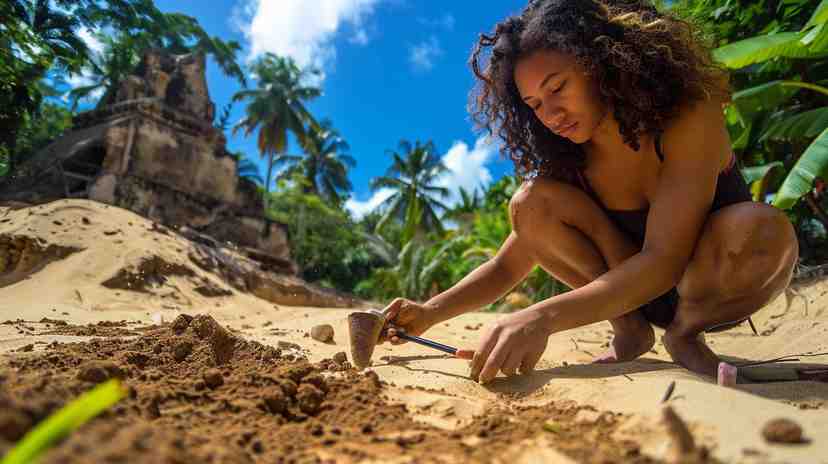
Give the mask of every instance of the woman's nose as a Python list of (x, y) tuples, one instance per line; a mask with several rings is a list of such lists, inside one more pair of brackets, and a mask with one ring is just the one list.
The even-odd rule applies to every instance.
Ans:
[(551, 107), (551, 105), (547, 105), (547, 109), (543, 120), (545, 124), (549, 127), (556, 127), (562, 122), (563, 116), (563, 112), (558, 108)]

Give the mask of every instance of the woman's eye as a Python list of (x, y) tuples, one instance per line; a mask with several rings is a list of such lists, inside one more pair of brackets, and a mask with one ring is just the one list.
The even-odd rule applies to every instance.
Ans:
[(567, 82), (565, 80), (557, 89), (552, 92), (553, 93), (559, 93), (565, 86)]

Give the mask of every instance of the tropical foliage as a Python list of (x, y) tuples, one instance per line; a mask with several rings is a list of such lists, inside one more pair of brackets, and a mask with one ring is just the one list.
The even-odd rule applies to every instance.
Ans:
[(305, 103), (319, 96), (321, 92), (317, 87), (305, 85), (302, 80), (316, 71), (301, 70), (292, 59), (281, 57), (269, 53), (252, 64), (251, 70), (256, 76), (257, 88), (241, 90), (234, 95), (232, 101), (250, 101), (245, 109), (246, 115), (234, 128), (234, 133), (242, 128), (246, 136), (258, 130), (257, 143), (261, 156), (267, 160), (267, 173), (265, 179), (265, 193), (269, 192), (274, 167), (283, 161), (288, 144), (288, 134), (291, 133), (303, 143), (306, 138), (306, 124), (313, 130), (319, 130), (318, 123), (307, 109)]
[(704, 0), (679, 4), (677, 10), (704, 25), (720, 43), (713, 56), (717, 61), (732, 69), (732, 82), (736, 90), (732, 103), (724, 109), (735, 150), (744, 165), (743, 173), (749, 182), (755, 199), (772, 201), (775, 206), (788, 210), (800, 233), (800, 241), (805, 243), (804, 259), (815, 258), (810, 244), (825, 243), (828, 219), (820, 186), (828, 168), (828, 40), (828, 1), (824, 0), (818, 5), (814, 1), (794, 0), (779, 1)]
[(422, 143), (418, 140), (413, 147), (409, 141), (402, 140), (397, 151), (389, 150), (388, 154), (393, 161), (385, 176), (374, 178), (371, 182), (371, 190), (388, 189), (394, 192), (381, 204), (384, 213), (376, 227), (380, 232), (393, 218), (404, 223), (403, 240), (407, 242), (418, 232), (444, 232), (442, 223), (437, 214), (437, 210), (447, 210), (446, 205), (439, 200), (449, 196), (449, 190), (445, 187), (437, 185), (440, 176), (448, 171), (438, 157), (433, 142)]

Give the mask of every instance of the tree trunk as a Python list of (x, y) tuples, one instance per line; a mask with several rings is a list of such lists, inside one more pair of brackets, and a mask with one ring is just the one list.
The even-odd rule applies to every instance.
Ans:
[(268, 156), (268, 163), (267, 176), (265, 180), (265, 193), (263, 199), (263, 206), (265, 219), (264, 223), (264, 227), (262, 232), (262, 236), (265, 237), (269, 234), (269, 222), (267, 214), (269, 207), (269, 192), (271, 180), (272, 170), (274, 162), (274, 154), (270, 153)]

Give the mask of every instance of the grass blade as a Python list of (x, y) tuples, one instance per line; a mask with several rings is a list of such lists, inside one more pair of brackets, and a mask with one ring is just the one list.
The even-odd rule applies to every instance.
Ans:
[(86, 392), (38, 424), (24, 436), (16, 446), (10, 450), (2, 460), (0, 464), (19, 464), (30, 463), (42, 454), (54, 443), (116, 403), (125, 396), (126, 391), (117, 379), (112, 379)]

